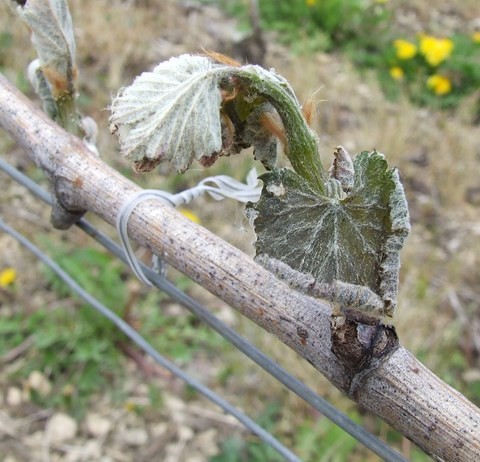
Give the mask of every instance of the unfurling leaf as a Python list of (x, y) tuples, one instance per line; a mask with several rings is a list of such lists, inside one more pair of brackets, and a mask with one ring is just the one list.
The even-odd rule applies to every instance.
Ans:
[(29, 64), (27, 76), (35, 92), (40, 98), (42, 102), (43, 109), (50, 118), (54, 120), (57, 118), (58, 112), (56, 102), (52, 95), (52, 91), (51, 86), (47, 80), (42, 70), (41, 64), (39, 59), (35, 59)]
[(348, 192), (352, 189), (354, 181), (354, 170), (353, 163), (349, 155), (343, 147), (339, 145), (334, 152), (334, 160), (330, 169), (329, 168), (329, 173), (330, 177), (335, 179), (339, 181), (341, 187), (344, 192)]
[(74, 83), (76, 75), (75, 60), (75, 54), (76, 48), (71, 16), (65, 0), (28, 0), (25, 5), (18, 7), (20, 17), (25, 21), (32, 31), (31, 39), (40, 60), (41, 68), (51, 87), (52, 94), (55, 99), (66, 93), (74, 94)]
[(279, 145), (283, 146), (286, 144), (285, 131), (281, 120), (275, 108), (270, 103), (264, 103), (252, 111), (247, 120), (244, 139), (250, 144), (254, 146), (254, 158), (260, 161), (268, 170), (276, 166), (279, 149)]
[(151, 72), (144, 73), (135, 80), (132, 85), (121, 90), (112, 103), (110, 121), (113, 132), (119, 135), (121, 153), (134, 160), (134, 167), (138, 172), (151, 170), (162, 161), (167, 160), (180, 172), (184, 172), (195, 158), (204, 166), (212, 165), (219, 156), (234, 154), (251, 145), (255, 147), (255, 156), (271, 169), (276, 163), (278, 153), (283, 147), (294, 168), (306, 176), (315, 187), (319, 188), (324, 174), (318, 153), (317, 138), (308, 127), (302, 115), (300, 106), (288, 82), (274, 72), (251, 65), (242, 66), (225, 59), (219, 59), (205, 56), (183, 55), (160, 64)]
[(396, 300), (399, 265), (399, 252), (409, 231), (408, 210), (403, 190), (396, 170), (389, 168), (383, 154), (362, 152), (353, 161), (353, 184), (347, 181), (345, 189), (335, 177), (325, 184), (325, 194), (319, 194), (297, 173), (285, 169), (272, 171), (263, 175), (264, 186), (260, 200), (255, 204), (249, 204), (250, 213), (254, 218), (254, 225), (257, 236), (256, 249), (258, 255), (265, 254), (272, 258), (282, 261), (298, 272), (311, 275), (319, 282), (331, 283), (336, 280), (369, 288), (384, 300), (386, 314), (392, 315)]
[(185, 55), (160, 64), (153, 71), (141, 74), (130, 87), (123, 89), (112, 103), (112, 115), (110, 121), (118, 126), (122, 153), (145, 166), (149, 161), (152, 168), (162, 160), (169, 160), (178, 171), (184, 172), (194, 159), (209, 158), (219, 154), (222, 149), (222, 133), (220, 115), (221, 95), (218, 81), (226, 67), (214, 64), (206, 57)]

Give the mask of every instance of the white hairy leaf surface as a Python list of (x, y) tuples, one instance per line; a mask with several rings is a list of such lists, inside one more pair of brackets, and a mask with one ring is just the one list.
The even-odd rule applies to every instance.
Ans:
[(285, 263), (298, 272), (312, 275), (319, 282), (331, 283), (335, 280), (369, 288), (385, 301), (387, 314), (392, 314), (396, 299), (400, 261), (399, 254), (410, 228), (406, 199), (396, 170), (389, 168), (383, 154), (363, 152), (356, 157), (353, 163), (354, 175), (353, 184), (341, 194), (327, 184), (325, 189), (328, 193), (324, 195), (313, 190), (303, 177), (288, 169), (274, 170), (261, 177), (265, 184), (260, 200), (255, 204), (249, 204), (253, 212), (255, 230), (258, 236), (256, 244), (257, 255), (266, 254)]
[(19, 15), (27, 24), (32, 31), (31, 39), (40, 60), (42, 70), (52, 86), (54, 94), (68, 90), (69, 85), (73, 84), (75, 55), (76, 48), (71, 16), (65, 0), (28, 0), (24, 7), (18, 6)]
[(121, 153), (137, 162), (150, 161), (150, 169), (163, 160), (168, 160), (177, 171), (184, 172), (189, 166), (194, 158), (208, 164), (208, 159), (219, 154), (222, 149), (222, 134), (220, 114), (221, 96), (219, 81), (229, 67), (215, 64), (207, 57), (187, 55), (183, 55), (159, 64), (152, 72), (146, 72), (137, 77), (132, 85), (120, 91), (111, 106), (112, 114), (110, 120), (118, 129)]

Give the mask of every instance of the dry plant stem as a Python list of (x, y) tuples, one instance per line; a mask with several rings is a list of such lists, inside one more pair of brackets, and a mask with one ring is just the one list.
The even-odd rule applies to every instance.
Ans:
[[(400, 347), (375, 370), (365, 374), (369, 377), (360, 375), (355, 379), (350, 392), (352, 399), (382, 417), (391, 425), (437, 459), (447, 461), (470, 461), (479, 460), (480, 448), (480, 422), (479, 409), (465, 398), (462, 394), (447, 385), (422, 364), (407, 350)], [(419, 432), (413, 439), (412, 432)], [(359, 387), (354, 383), (358, 379)], [(431, 452), (425, 448), (434, 448)]]
[[(480, 460), (480, 410), (434, 375), (398, 344), (393, 330), (379, 325), (366, 326), (355, 320), (332, 321), (331, 310), (327, 305), (294, 291), (237, 249), (182, 216), (174, 209), (155, 200), (140, 204), (132, 215), (129, 224), (129, 233), (132, 239), (165, 257), (166, 261), (236, 308), (261, 327), (275, 335), (313, 365), (336, 386), (369, 410), (373, 411), (435, 458), (450, 461)], [(91, 154), (81, 141), (55, 125), (0, 75), (0, 125), (18, 141), (52, 180), (59, 200), (67, 210), (90, 210), (112, 225), (123, 202), (139, 188)], [(367, 338), (373, 347), (358, 353)]]

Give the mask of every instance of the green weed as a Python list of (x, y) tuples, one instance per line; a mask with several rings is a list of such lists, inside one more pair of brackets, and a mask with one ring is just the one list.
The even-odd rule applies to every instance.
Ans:
[[(263, 28), (278, 31), (278, 39), (295, 51), (307, 55), (317, 51), (344, 53), (356, 66), (359, 71), (374, 70), (387, 96), (394, 99), (405, 93), (415, 104), (443, 109), (457, 107), (466, 96), (476, 93), (480, 85), (480, 32), (455, 34), (450, 37), (434, 37), (423, 33), (408, 40), (418, 51), (408, 57), (403, 56), (396, 44), (407, 41), (395, 35), (399, 33), (397, 26), (393, 27), (395, 7), (382, 0), (308, 0), (299, 2), (283, 2), (263, 1), (258, 4)], [(248, 23), (248, 13), (245, 2), (238, 0), (229, 3), (224, 0), (206, 0), (205, 3), (217, 3), (228, 13), (239, 18), (246, 28)], [(452, 47), (452, 53), (437, 62), (429, 58), (436, 53), (440, 41)], [(430, 50), (424, 48), (426, 37), (431, 39)], [(475, 111), (480, 115), (480, 100)]]
[(351, 455), (358, 443), (355, 439), (338, 427), (325, 419), (321, 419), (316, 422), (307, 422), (296, 430), (296, 437), (298, 450), (304, 460), (318, 460), (336, 462), (348, 460), (348, 456)]
[[(264, 461), (275, 462), (284, 460), (272, 447), (255, 438), (248, 440), (241, 440), (236, 437), (226, 438), (221, 447), (221, 453), (211, 458), (209, 462), (262, 462)], [(257, 423), (261, 425), (267, 431), (275, 433), (275, 427), (279, 417), (280, 411), (280, 405), (277, 403), (269, 403), (257, 419)]]
[[(387, 94), (394, 98), (402, 93), (406, 93), (412, 101), (418, 104), (443, 109), (457, 106), (463, 98), (476, 92), (480, 86), (480, 39), (475, 35), (461, 35), (457, 34), (450, 37), (437, 37), (424, 34), (410, 40), (398, 39), (391, 42), (387, 47), (382, 57), (383, 63), (378, 61), (369, 63), (377, 68), (382, 86)], [(476, 110), (480, 114), (480, 104)]]
[[(123, 378), (122, 354), (119, 345), (130, 341), (112, 323), (83, 302), (72, 299), (70, 289), (50, 271), (45, 270), (45, 280), (50, 289), (55, 292), (58, 305), (53, 309), (47, 306), (30, 313), (26, 312), (2, 316), (0, 324), (0, 356), (18, 345), (32, 335), (35, 341), (26, 358), (25, 366), (13, 377), (23, 381), (33, 370), (42, 371), (53, 385), (53, 391), (47, 396), (41, 396), (32, 391), (31, 398), (40, 405), (65, 409), (80, 418), (87, 409), (89, 398), (107, 386), (113, 394)], [(135, 299), (134, 307), (130, 307), (127, 301), (132, 299), (125, 282), (127, 269), (121, 262), (102, 250), (91, 247), (69, 249), (63, 245), (49, 241), (47, 245), (50, 255), (86, 290), (122, 317), (126, 317), (163, 355), (184, 363), (192, 360), (199, 349), (203, 352), (225, 345), (225, 341), (200, 322), (193, 315), (183, 314), (170, 315), (162, 309), (171, 305), (167, 296), (156, 291), (152, 291)], [(158, 403), (162, 397), (152, 395)]]
[[(302, 52), (315, 50), (334, 51), (354, 42), (358, 48), (377, 47), (379, 35), (384, 33), (388, 30), (389, 10), (380, 2), (366, 2), (362, 0), (307, 0), (294, 2), (283, 2), (265, 1), (259, 2), (260, 15), (262, 26), (279, 32), (279, 38), (283, 43), (294, 46), (298, 41), (299, 37), (305, 39), (310, 45), (307, 49), (301, 48)], [(229, 14), (239, 18), (245, 28), (248, 23), (248, 13), (246, 2), (239, 0), (232, 1), (218, 0), (203, 0), (204, 3), (216, 3)]]

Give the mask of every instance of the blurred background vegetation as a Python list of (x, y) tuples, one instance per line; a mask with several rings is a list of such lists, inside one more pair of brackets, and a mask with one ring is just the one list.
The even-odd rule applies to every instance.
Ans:
[[(339, 143), (352, 153), (375, 148), (385, 153), (390, 164), (399, 167), (409, 200), (413, 229), (402, 255), (401, 289), (395, 323), (402, 343), (439, 376), (480, 406), (480, 149), (478, 144), (480, 115), (480, 6), (477, 0), (449, 1), (312, 0), (293, 2), (255, 1), (87, 0), (70, 2), (78, 45), (79, 105), (84, 115), (92, 116), (99, 125), (98, 147), (104, 160), (144, 187), (181, 191), (209, 174), (226, 173), (242, 180), (253, 164), (250, 154), (220, 160), (212, 170), (194, 168), (180, 176), (163, 167), (148, 176), (133, 175), (127, 162), (118, 155), (116, 141), (108, 131), (108, 106), (112, 95), (141, 72), (174, 55), (210, 49), (272, 68), (289, 79), (302, 102), (313, 96), (317, 101), (315, 124), (325, 165), (331, 162), (333, 150)], [(45, 435), (53, 416), (63, 412), (79, 425), (69, 443), (48, 447), (52, 460), (83, 460), (276, 461), (278, 456), (133, 348), (118, 331), (72, 295), (57, 279), (8, 237), (0, 234), (0, 422), (9, 432), (0, 433), (0, 461), (42, 460)], [(378, 459), (286, 390), (167, 297), (141, 287), (126, 268), (76, 229), (65, 232), (50, 229), (48, 209), (2, 174), (1, 214), (54, 258), (83, 286), (142, 332), (160, 351), (252, 415), (306, 461), (374, 461)], [(395, 431), (345, 398), (292, 351), (172, 269), (168, 276), (335, 405), (413, 460), (430, 460)], [(34, 54), (27, 31), (4, 2), (0, 4), (0, 71), (31, 98), (36, 99), (26, 80), (25, 71)], [(206, 198), (195, 202), (185, 213), (251, 255), (253, 236), (240, 206), (229, 202), (217, 204)], [(0, 151), (8, 161), (45, 185), (43, 175), (5, 133), (0, 133)], [(89, 217), (110, 235), (113, 231)], [(97, 432), (101, 421), (106, 431)]]

